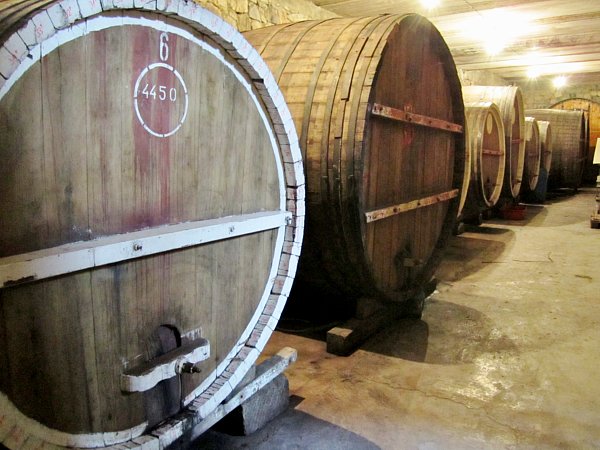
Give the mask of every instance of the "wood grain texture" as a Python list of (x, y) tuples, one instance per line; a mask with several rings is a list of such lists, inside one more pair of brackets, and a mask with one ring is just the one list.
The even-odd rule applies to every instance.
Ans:
[[(444, 201), (368, 224), (363, 213), (459, 189), (463, 181), (465, 153), (463, 137), (445, 130), (392, 121), (369, 114), (371, 106), (377, 103), (417, 115), (464, 126), (462, 99), (454, 65), (441, 36), (423, 17), (407, 15), (333, 19), (253, 30), (244, 34), (278, 76), (278, 82), (289, 104), (300, 139), (306, 169), (308, 210), (306, 231), (308, 242), (300, 261), (299, 283), (311, 283), (311, 279), (324, 280), (321, 272), (325, 269), (328, 287), (351, 298), (362, 295), (396, 298), (399, 292), (418, 285), (431, 276), (437, 257), (456, 215), (458, 200)], [(426, 263), (403, 276), (394, 268), (397, 257), (407, 251)]]
[[(197, 6), (177, 1), (170, 4), (189, 17), (185, 24), (178, 16), (141, 12), (95, 14), (101, 2), (78, 2), (75, 17), (93, 15), (77, 28), (45, 29), (39, 52), (18, 61), (20, 65), (0, 89), (0, 149), (3, 159), (0, 187), (4, 207), (0, 213), (0, 255), (6, 257), (153, 227), (220, 218), (272, 211), (282, 213), (290, 207), (289, 219), (274, 229), (264, 227), (251, 234), (82, 271), (0, 291), (0, 347), (7, 350), (0, 358), (0, 388), (16, 421), (24, 415), (36, 421), (25, 433), (50, 444), (90, 447), (122, 443), (163, 421), (199, 395), (213, 396), (217, 405), (235, 386), (255, 360), (275, 326), (258, 321), (266, 308), (279, 315), (289, 291), (275, 286), (276, 276), (293, 281), (296, 264), (278, 265), (285, 248), (298, 253), (302, 240), (304, 180), (295, 130), (289, 127), (290, 115), (265, 66), (250, 64), (251, 48), (235, 30), (228, 30), (219, 18)], [(211, 357), (201, 364), (202, 373), (164, 380), (148, 392), (124, 395), (119, 388), (121, 374), (201, 336), (211, 343)], [(18, 16), (23, 30), (33, 25), (48, 2), (26, 2), (29, 9)], [(11, 7), (17, 4), (0, 4), (4, 30), (13, 30)], [(241, 353), (253, 335), (256, 340), (252, 352)], [(244, 356), (244, 364), (231, 364)]]

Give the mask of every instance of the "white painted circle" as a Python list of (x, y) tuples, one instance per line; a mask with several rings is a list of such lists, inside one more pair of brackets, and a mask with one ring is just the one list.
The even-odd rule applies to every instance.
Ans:
[[(182, 76), (178, 71), (171, 66), (165, 63), (154, 63), (143, 69), (137, 79), (134, 90), (134, 104), (137, 117), (139, 121), (146, 131), (152, 135), (161, 138), (169, 137), (177, 132), (184, 123), (187, 116), (188, 106), (189, 101), (187, 88)], [(140, 94), (139, 89), (142, 81), (150, 71), (160, 68), (166, 69), (171, 72), (179, 82), (184, 93), (184, 105), (183, 112), (176, 126), (170, 130), (162, 133), (154, 129), (143, 116), (140, 110), (139, 101)], [(148, 99), (148, 94), (146, 91), (146, 95)]]

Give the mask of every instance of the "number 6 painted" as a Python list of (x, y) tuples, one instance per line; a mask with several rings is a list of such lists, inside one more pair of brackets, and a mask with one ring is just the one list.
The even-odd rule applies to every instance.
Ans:
[(159, 54), (160, 58), (163, 62), (168, 60), (169, 55), (169, 51), (168, 42), (169, 38), (167, 33), (163, 32), (160, 36), (160, 43)]

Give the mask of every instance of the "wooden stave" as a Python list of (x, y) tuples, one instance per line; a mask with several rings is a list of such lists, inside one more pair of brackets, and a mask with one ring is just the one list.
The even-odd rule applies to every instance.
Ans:
[(525, 112), (539, 120), (545, 120), (551, 122), (553, 145), (551, 168), (548, 177), (548, 186), (552, 188), (565, 188), (578, 189), (581, 183), (584, 168), (585, 152), (585, 135), (584, 114), (580, 111), (545, 109), (530, 109)]
[(493, 127), (501, 138), (493, 149), (505, 154), (504, 123), (499, 109), (495, 103), (489, 102), (474, 102), (465, 104), (465, 113), (469, 137), (470, 148), (472, 153), (472, 169), (471, 182), (467, 199), (467, 208), (470, 212), (478, 214), (487, 209), (494, 207), (499, 200), (502, 193), (506, 160), (504, 157), (500, 160), (496, 171), (492, 173), (491, 179), (495, 174), (494, 188), (488, 195), (485, 191), (485, 181), (488, 177), (484, 176), (484, 169), (482, 163), (484, 142), (483, 137), (488, 120), (492, 120)]
[[(186, 404), (192, 404), (201, 416), (207, 415), (229, 394), (257, 358), (274, 328), (290, 290), (302, 241), (304, 218), (304, 179), (296, 134), (285, 102), (271, 74), (258, 55), (239, 33), (221, 19), (196, 5), (178, 0), (163, 4), (159, 11), (155, 3), (136, 7), (122, 3), (114, 5), (112, 1), (66, 2), (28, 1), (23, 3), (28, 9), (17, 10), (18, 14), (2, 14), (11, 4), (0, 5), (0, 17), (4, 18), (2, 29), (7, 30), (0, 40), (5, 49), (13, 49), (15, 32), (35, 23), (50, 23), (53, 28), (44, 30), (39, 42), (31, 44), (27, 54), (15, 55), (19, 63), (27, 59), (28, 53), (41, 58), (39, 51), (40, 43), (53, 38), (55, 34), (95, 19), (105, 13), (112, 17), (122, 9), (131, 10), (135, 18), (148, 14), (168, 15), (168, 21), (180, 20), (183, 26), (192, 28), (239, 65), (236, 67), (250, 80), (252, 92), (263, 102), (262, 107), (279, 156), (279, 168), (284, 184), (279, 187), (282, 193), (281, 205), (292, 214), (287, 225), (278, 232), (281, 237), (281, 253), (273, 256), (273, 261), (278, 261), (273, 278), (268, 281), (269, 299), (256, 310), (253, 326), (236, 348), (232, 358), (222, 362), (216, 370), (216, 378), (205, 382), (201, 391), (189, 393)], [(4, 394), (0, 392), (0, 421), (16, 422), (13, 431), (23, 437), (43, 441), (53, 445), (87, 447), (99, 447), (131, 441), (149, 430), (138, 425), (128, 429), (92, 430), (73, 433), (47, 427), (24, 416)], [(14, 71), (15, 66), (2, 59), (2, 80), (0, 84), (0, 97), (10, 91), (12, 84), (21, 74)], [(65, 6), (81, 8), (73, 17), (66, 13)], [(162, 433), (179, 433), (183, 430), (162, 427)], [(62, 22), (56, 22), (57, 17), (62, 17)]]
[(526, 157), (524, 171), (524, 182), (522, 186), (521, 193), (535, 190), (537, 186), (540, 171), (542, 154), (541, 151), (541, 143), (539, 127), (537, 120), (532, 117), (525, 117), (528, 138), (526, 142)]
[[(331, 19), (324, 22), (337, 23), (337, 30), (356, 25), (360, 21), (368, 21), (363, 30), (371, 24), (380, 34), (375, 52), (367, 67), (362, 64), (362, 70), (355, 69), (360, 73), (366, 70), (366, 83), (362, 86), (361, 99), (352, 109), (355, 119), (338, 119), (337, 127), (340, 128), (339, 120), (343, 120), (351, 129), (346, 138), (342, 137), (342, 147), (328, 146), (329, 151), (319, 150), (322, 159), (319, 171), (310, 168), (311, 154), (301, 145), (307, 168), (308, 211), (307, 234), (317, 241), (314, 235), (319, 234), (324, 235), (329, 230), (335, 231), (321, 239), (321, 243), (315, 246), (323, 253), (328, 253), (323, 259), (310, 257), (311, 247), (309, 243), (304, 250), (300, 264), (299, 277), (303, 276), (303, 266), (323, 265), (325, 259), (326, 265), (337, 264), (335, 270), (330, 268), (319, 288), (326, 290), (334, 284), (333, 294), (355, 298), (362, 295), (377, 296), (387, 299), (401, 297), (385, 289), (381, 289), (373, 279), (370, 263), (364, 256), (364, 250), (359, 239), (353, 239), (351, 235), (360, 229), (364, 237), (366, 225), (356, 218), (364, 209), (352, 198), (342, 197), (343, 188), (324, 182), (325, 175), (317, 182), (314, 174), (325, 174), (323, 166), (329, 163), (331, 168), (336, 161), (346, 162), (347, 171), (342, 171), (341, 180), (361, 180), (365, 175), (361, 173), (361, 147), (368, 144), (365, 134), (369, 124), (367, 99), (371, 98), (371, 80), (375, 79), (380, 65), (379, 56), (387, 44), (386, 40), (394, 28), (408, 16), (386, 16), (388, 17), (349, 19)], [(417, 284), (428, 281), (439, 261), (440, 250), (449, 236), (454, 224), (454, 217), (445, 219), (439, 242)], [(286, 63), (271, 56), (264, 42), (263, 34), (273, 35), (268, 29), (258, 29), (244, 34), (257, 48), (261, 49), (261, 54), (270, 65), (275, 73), (280, 65)], [(453, 186), (460, 188), (464, 174), (464, 155), (454, 158)], [(307, 142), (305, 122), (309, 120), (306, 115), (298, 115), (292, 106), (292, 111), (302, 144)], [(463, 123), (462, 101), (459, 85), (451, 75), (450, 88), (458, 89), (459, 105), (455, 105), (455, 115), (462, 117), (456, 121)], [(291, 94), (285, 81), (279, 78), (279, 82), (289, 103), (297, 101), (296, 96)], [(309, 269), (301, 281), (312, 284), (319, 274)], [(314, 216), (325, 215), (333, 210), (337, 218), (333, 222), (321, 221)], [(354, 153), (350, 158), (351, 152), (343, 143), (354, 141)], [(322, 201), (334, 203), (327, 211), (322, 211)], [(331, 251), (332, 244), (336, 239), (341, 242), (338, 246), (338, 252)], [(331, 131), (328, 140), (323, 135), (322, 146), (332, 142)], [(464, 145), (459, 137), (454, 148), (462, 147), (464, 153)], [(356, 184), (349, 183), (347, 190), (353, 192), (356, 188)], [(439, 35), (441, 50), (448, 49)], [(325, 127), (329, 127), (329, 119), (325, 119)], [(359, 66), (364, 58), (358, 57)], [(290, 36), (289, 40), (295, 41), (295, 36)], [(315, 193), (317, 185), (321, 190)], [(341, 265), (336, 259), (342, 259)], [(455, 208), (454, 201), (450, 208)], [(370, 36), (376, 33), (370, 32)]]
[[(503, 185), (503, 197), (517, 199), (521, 188), (525, 154), (525, 121), (524, 104), (520, 88), (515, 86), (463, 86), (463, 95), (465, 102), (492, 101), (499, 107), (503, 119), (506, 139), (506, 148), (511, 150), (506, 152), (506, 162), (505, 179)], [(513, 111), (517, 113), (517, 117), (514, 117)]]

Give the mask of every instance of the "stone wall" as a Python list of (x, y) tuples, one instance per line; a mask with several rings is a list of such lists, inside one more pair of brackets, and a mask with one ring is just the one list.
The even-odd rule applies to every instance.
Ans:
[(486, 86), (505, 86), (509, 84), (505, 79), (499, 76), (492, 72), (481, 70), (474, 71), (470, 71), (459, 69), (458, 70), (459, 77), (463, 86), (479, 85)]
[(535, 108), (546, 108), (563, 100), (574, 98), (581, 98), (591, 100), (600, 103), (600, 83), (588, 84), (579, 84), (571, 86), (568, 85), (559, 89), (554, 88), (550, 79), (544, 79), (540, 80), (536, 80), (521, 84), (520, 86), (524, 94), (525, 107), (530, 109)]
[(218, 15), (242, 32), (252, 29), (273, 25), (289, 23), (306, 20), (323, 19), (337, 16), (333, 13), (317, 6), (307, 0), (194, 0), (202, 6)]

